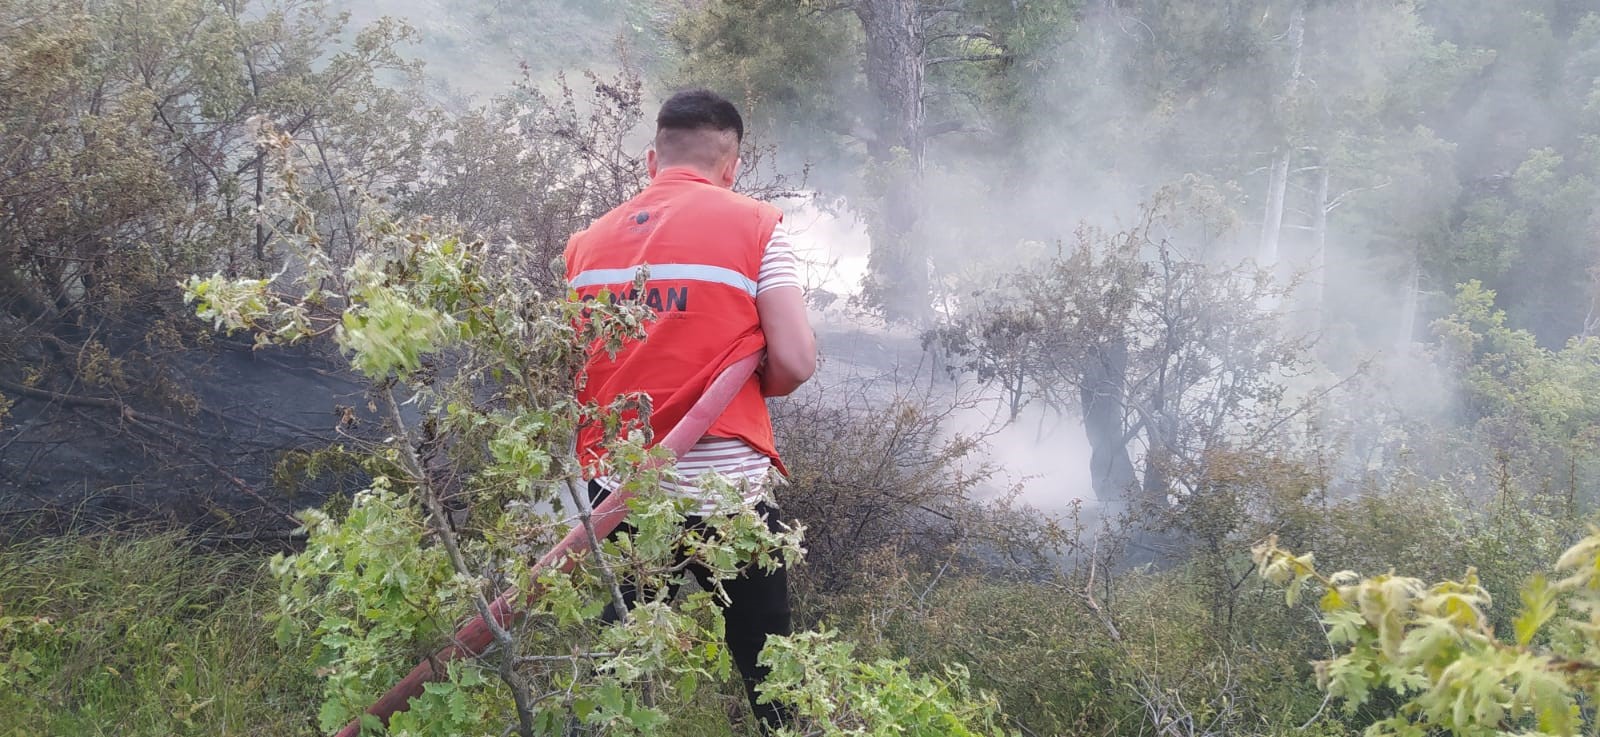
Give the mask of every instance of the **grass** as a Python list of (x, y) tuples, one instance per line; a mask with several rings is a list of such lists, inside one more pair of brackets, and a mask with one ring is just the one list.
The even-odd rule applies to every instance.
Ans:
[(314, 735), (308, 716), (316, 713), (313, 675), (277, 648), (264, 614), (274, 608), (275, 587), (258, 556), (200, 551), (167, 534), (150, 537), (74, 536), (27, 542), (0, 550), (0, 736)]
[[(0, 549), (0, 737), (166, 737), (174, 735), (314, 736), (319, 683), (299, 655), (278, 649), (267, 614), (275, 610), (276, 584), (266, 572), (261, 554), (211, 552), (171, 535), (138, 536), (74, 535), (23, 542)], [(755, 734), (753, 729), (729, 727), (729, 704), (744, 698), (736, 683), (703, 684), (695, 698), (679, 707), (665, 737), (718, 737)]]

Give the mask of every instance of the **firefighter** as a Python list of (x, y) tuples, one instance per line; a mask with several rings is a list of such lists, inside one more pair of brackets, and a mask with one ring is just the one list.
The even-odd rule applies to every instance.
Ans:
[[(692, 498), (698, 509), (686, 524), (695, 525), (721, 502), (695, 482), (703, 473), (717, 472), (741, 489), (743, 500), (777, 530), (779, 514), (770, 493), (775, 474), (787, 473), (778, 456), (764, 397), (787, 395), (809, 379), (816, 367), (815, 337), (808, 321), (794, 251), (778, 208), (731, 191), (740, 165), (743, 122), (734, 104), (710, 91), (698, 89), (675, 93), (660, 108), (653, 148), (646, 155), (651, 183), (637, 196), (604, 215), (570, 239), (565, 252), (568, 283), (580, 299), (595, 299), (602, 289), (640, 299), (657, 313), (642, 341), (632, 342), (613, 357), (598, 347), (591, 352), (578, 393), (579, 401), (605, 405), (624, 393), (648, 393), (652, 409), (649, 422), (656, 438), (664, 437), (723, 369), (764, 349), (765, 361), (693, 448), (678, 459), (678, 480), (664, 483), (667, 492)], [(786, 721), (782, 707), (756, 703), (756, 689), (766, 673), (756, 660), (768, 636), (792, 632), (786, 570), (766, 572), (752, 566), (735, 579), (722, 583), (731, 600), (724, 605), (727, 643), (764, 734)], [(602, 428), (588, 422), (578, 435), (577, 452), (589, 478), (590, 503), (597, 503), (620, 484), (605, 473)], [(648, 265), (648, 278), (639, 293), (632, 292), (635, 273)], [(708, 572), (698, 565), (688, 568), (708, 588)], [(624, 598), (631, 606), (639, 591), (625, 585)], [(619, 615), (608, 607), (604, 619), (614, 621)]]

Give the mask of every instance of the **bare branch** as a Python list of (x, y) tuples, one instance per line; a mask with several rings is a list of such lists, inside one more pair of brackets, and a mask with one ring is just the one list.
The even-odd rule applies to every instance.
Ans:
[(968, 31), (949, 32), (930, 35), (924, 39), (924, 50), (933, 43), (941, 40), (952, 39), (978, 39), (996, 42), (995, 38), (991, 33), (981, 30), (966, 30)]
[(941, 64), (956, 62), (977, 62), (1012, 59), (1012, 55), (1008, 53), (997, 53), (993, 54), (961, 55), (938, 57), (926, 61), (924, 65), (930, 67)]
[[(445, 548), (453, 569), (459, 575), (470, 580), (478, 578), (463, 555), (440, 498), (417, 454), (418, 442), (405, 422), (393, 393), (393, 386), (388, 386), (381, 392), (397, 437), (402, 438), (404, 447), (400, 457), (403, 467), (410, 473), (427, 510), (430, 526)], [(472, 586), (472, 603), (501, 649), (499, 676), (511, 690), (519, 718), (519, 733), (524, 737), (534, 737), (534, 719), (529, 690), (516, 670), (516, 640), (496, 617), (480, 587)]]
[(952, 133), (985, 133), (992, 132), (987, 128), (957, 120), (951, 120), (929, 125), (924, 127), (923, 132), (924, 138), (930, 139), (935, 137)]
[(840, 2), (836, 2), (817, 5), (812, 5), (808, 4), (808, 10), (813, 13), (820, 14), (830, 13), (845, 10), (855, 10), (857, 6), (856, 0), (841, 0)]
[(613, 600), (613, 607), (620, 622), (628, 623), (630, 615), (626, 601), (614, 572), (600, 558), (601, 546), (593, 524), (590, 505), (580, 498), (576, 482), (570, 477), (564, 480), (564, 485), (580, 518), (602, 578), (607, 585)]
[(1326, 212), (1331, 212), (1335, 209), (1343, 204), (1349, 196), (1363, 192), (1380, 190), (1386, 188), (1392, 184), (1392, 180), (1387, 180), (1383, 182), (1372, 186), (1354, 188), (1341, 193), (1335, 197), (1331, 198), (1326, 208)]

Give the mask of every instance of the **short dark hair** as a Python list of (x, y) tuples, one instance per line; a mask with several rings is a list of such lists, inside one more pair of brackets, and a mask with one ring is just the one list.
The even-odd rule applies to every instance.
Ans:
[(675, 130), (686, 131), (708, 129), (720, 132), (733, 130), (741, 143), (745, 126), (737, 107), (725, 98), (707, 89), (698, 88), (680, 91), (674, 94), (664, 102), (657, 116), (657, 130)]

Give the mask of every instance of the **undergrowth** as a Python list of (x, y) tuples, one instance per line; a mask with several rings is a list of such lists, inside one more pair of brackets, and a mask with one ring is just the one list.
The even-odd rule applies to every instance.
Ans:
[[(278, 588), (258, 553), (218, 553), (189, 543), (173, 533), (149, 536), (79, 535), (24, 541), (0, 548), (0, 737), (168, 737), (174, 735), (258, 735), (264, 737), (314, 735), (320, 684), (303, 660), (275, 645), (269, 613), (276, 611)], [(733, 683), (703, 683), (664, 737), (742, 737), (756, 733), (747, 723), (742, 694)]]
[(276, 586), (255, 554), (203, 551), (169, 533), (147, 537), (77, 536), (35, 540), (0, 548), (0, 736), (31, 736), (311, 735), (316, 698), (312, 674), (277, 649), (264, 614), (275, 607)]

